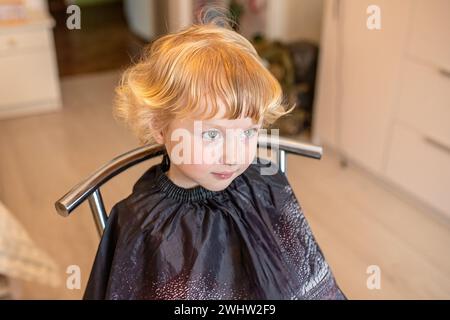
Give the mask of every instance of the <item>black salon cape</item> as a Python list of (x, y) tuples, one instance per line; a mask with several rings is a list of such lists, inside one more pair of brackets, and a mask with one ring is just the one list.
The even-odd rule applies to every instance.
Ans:
[(151, 167), (136, 183), (131, 194), (113, 207), (95, 259), (83, 299), (297, 299), (346, 299), (337, 284), (320, 248), (314, 238), (300, 206), (284, 174), (279, 171), (274, 175), (262, 175), (260, 170), (266, 166), (258, 162), (253, 164), (224, 190), (217, 192), (208, 190), (200, 186), (189, 189), (178, 187), (166, 175), (168, 157), (164, 156), (165, 162)]

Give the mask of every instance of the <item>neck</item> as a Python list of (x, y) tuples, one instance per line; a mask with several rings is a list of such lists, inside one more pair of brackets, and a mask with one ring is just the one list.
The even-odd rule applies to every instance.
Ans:
[(177, 167), (172, 164), (166, 174), (169, 179), (175, 184), (180, 187), (187, 189), (192, 188), (198, 186), (198, 183), (197, 183), (182, 173)]

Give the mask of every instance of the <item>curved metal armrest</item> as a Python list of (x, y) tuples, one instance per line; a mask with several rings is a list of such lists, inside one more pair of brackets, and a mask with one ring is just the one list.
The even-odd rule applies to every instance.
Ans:
[[(91, 209), (93, 212), (100, 233), (100, 225), (103, 230), (107, 217), (104, 208), (99, 188), (112, 178), (129, 168), (141, 162), (162, 155), (165, 151), (165, 146), (156, 144), (139, 147), (123, 154), (113, 159), (90, 175), (84, 180), (75, 186), (61, 198), (55, 202), (55, 206), (58, 213), (66, 218), (72, 211), (88, 198)], [(285, 154), (289, 153), (317, 159), (320, 159), (322, 155), (322, 147), (316, 146), (310, 144), (298, 142), (294, 140), (281, 137), (274, 139), (269, 136), (261, 135), (258, 139), (258, 147), (272, 149), (277, 152), (279, 165), (282, 172), (286, 171), (286, 163)]]
[(163, 145), (146, 145), (129, 151), (119, 156), (114, 158), (91, 174), (87, 178), (76, 185), (68, 192), (65, 195), (55, 202), (55, 208), (59, 214), (65, 217), (67, 216), (105, 183), (115, 176), (119, 174), (127, 169), (144, 161), (163, 154), (165, 149)]
[(270, 136), (264, 135), (258, 136), (258, 147), (277, 149), (289, 153), (320, 160), (322, 156), (323, 152), (323, 147), (314, 145), (307, 143), (299, 142), (295, 140), (281, 137), (277, 138), (273, 138)]

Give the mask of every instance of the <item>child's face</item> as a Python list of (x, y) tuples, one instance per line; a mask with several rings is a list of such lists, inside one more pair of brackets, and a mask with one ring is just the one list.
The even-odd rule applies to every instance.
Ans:
[(181, 187), (188, 188), (200, 185), (207, 189), (214, 191), (223, 190), (238, 176), (246, 170), (256, 156), (257, 147), (258, 131), (261, 127), (261, 123), (255, 123), (250, 117), (242, 117), (238, 119), (222, 119), (220, 115), (208, 120), (197, 120), (189, 118), (173, 120), (170, 124), (162, 141), (165, 145), (171, 160), (171, 165), (168, 175), (173, 182)]

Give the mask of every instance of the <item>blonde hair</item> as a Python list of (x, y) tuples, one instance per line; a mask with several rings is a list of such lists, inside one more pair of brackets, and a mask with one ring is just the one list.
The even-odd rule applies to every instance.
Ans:
[(115, 118), (124, 122), (131, 128), (143, 144), (153, 142), (152, 132), (164, 132), (172, 119), (190, 116), (200, 120), (210, 119), (217, 115), (220, 102), (224, 104), (226, 109), (225, 119), (236, 119), (243, 116), (250, 117), (257, 123), (262, 119), (263, 126), (268, 126), (280, 117), (294, 109), (287, 110), (283, 104), (283, 91), (278, 81), (263, 64), (251, 42), (231, 29), (229, 21), (218, 9), (209, 7), (200, 14), (200, 21), (176, 33), (168, 34), (159, 38), (145, 48), (144, 53), (138, 62), (124, 71), (120, 82), (116, 89), (116, 97), (114, 113)]

